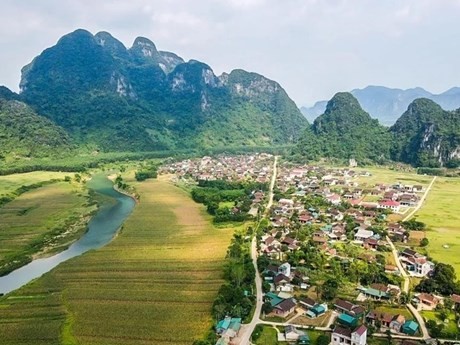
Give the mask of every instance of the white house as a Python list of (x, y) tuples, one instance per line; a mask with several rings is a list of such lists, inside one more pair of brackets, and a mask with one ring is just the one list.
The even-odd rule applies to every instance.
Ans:
[(367, 341), (367, 330), (366, 326), (362, 325), (353, 330), (339, 326), (335, 326), (335, 327), (332, 333), (331, 340), (331, 345), (366, 345)]
[(400, 203), (396, 201), (392, 200), (380, 200), (378, 203), (378, 208), (385, 209), (389, 209), (394, 212), (399, 212), (400, 208)]
[(278, 271), (278, 273), (284, 274), (285, 276), (290, 277), (291, 273), (291, 265), (287, 262), (279, 266)]
[(360, 228), (357, 232), (354, 237), (356, 241), (363, 241), (373, 236), (374, 235), (373, 231), (362, 229)]

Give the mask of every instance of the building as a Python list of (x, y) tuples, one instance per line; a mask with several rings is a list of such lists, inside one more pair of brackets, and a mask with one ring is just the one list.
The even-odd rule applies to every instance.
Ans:
[(385, 199), (387, 200), (382, 200), (378, 202), (378, 208), (385, 209), (389, 209), (394, 212), (396, 213), (399, 212), (400, 208), (400, 203), (396, 201), (392, 200), (389, 200)]
[(408, 335), (413, 335), (418, 331), (419, 327), (418, 323), (412, 320), (407, 320), (403, 325), (401, 329), (402, 332)]
[(345, 328), (341, 326), (335, 326), (331, 336), (331, 345), (366, 345), (367, 341), (367, 328), (363, 325), (362, 325), (352, 330), (348, 328)]
[(231, 339), (235, 338), (238, 334), (241, 327), (241, 323), (242, 319), (240, 318), (232, 318), (228, 316), (219, 321), (216, 326), (216, 333), (222, 337), (217, 340), (216, 345), (225, 345), (230, 343)]

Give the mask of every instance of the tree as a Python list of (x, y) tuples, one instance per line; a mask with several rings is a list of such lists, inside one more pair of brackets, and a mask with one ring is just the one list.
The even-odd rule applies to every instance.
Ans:
[(265, 302), (262, 306), (262, 311), (264, 314), (268, 314), (272, 312), (273, 308), (270, 302)]
[(317, 338), (316, 343), (316, 345), (328, 345), (330, 342), (330, 337), (324, 334), (322, 334)]
[(265, 281), (264, 281), (262, 285), (262, 289), (264, 293), (266, 293), (270, 291), (271, 287), (270, 283), (269, 283)]
[(335, 278), (331, 278), (327, 280), (326, 280), (322, 287), (323, 289), (322, 293), (322, 297), (326, 300), (331, 300), (335, 298), (337, 294), (338, 287), (338, 283), (336, 279)]
[(423, 247), (426, 247), (429, 243), (428, 237), (427, 239), (426, 237), (424, 238), (420, 241), (420, 245)]

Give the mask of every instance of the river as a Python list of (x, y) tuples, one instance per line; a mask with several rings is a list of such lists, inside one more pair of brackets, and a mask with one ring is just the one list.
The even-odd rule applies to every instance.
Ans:
[(88, 183), (88, 187), (96, 192), (113, 199), (115, 201), (103, 205), (93, 217), (88, 224), (88, 230), (79, 240), (74, 243), (67, 249), (53, 256), (35, 260), (28, 264), (0, 278), (0, 293), (5, 294), (17, 289), (54, 268), (60, 263), (93, 249), (99, 248), (105, 245), (111, 241), (125, 220), (130, 214), (135, 206), (135, 202), (132, 198), (114, 190), (112, 182), (102, 175), (95, 175)]

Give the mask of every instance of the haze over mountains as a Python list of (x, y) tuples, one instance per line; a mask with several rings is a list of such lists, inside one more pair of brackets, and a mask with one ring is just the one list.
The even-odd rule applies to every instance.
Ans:
[[(290, 145), (293, 157), (302, 160), (317, 160), (323, 157), (343, 159), (355, 158), (360, 163), (399, 161), (421, 167), (460, 166), (460, 110), (448, 111), (429, 98), (435, 98), (448, 109), (457, 107), (459, 87), (439, 95), (433, 95), (422, 89), (398, 90), (381, 87), (369, 87), (349, 93), (338, 93), (329, 101), (317, 105), (317, 109), (325, 107), (324, 113), (315, 119), (311, 126), (279, 84), (261, 75), (238, 69), (216, 77), (210, 66), (195, 60), (185, 61), (176, 54), (158, 50), (153, 42), (146, 38), (138, 37), (129, 49), (107, 32), (100, 32), (95, 35), (80, 29), (62, 37), (55, 46), (45, 50), (22, 69), (21, 94), (16, 94), (4, 87), (0, 87), (0, 161), (6, 157), (13, 159), (68, 155), (77, 150), (83, 151), (126, 152), (195, 150), (249, 148), (253, 150)], [(366, 107), (387, 115), (391, 113), (392, 122), (402, 114), (391, 128), (384, 126), (365, 111)]]
[[(351, 94), (356, 97), (363, 109), (367, 112), (374, 118), (378, 119), (383, 125), (389, 126), (393, 125), (396, 121), (407, 108), (411, 102), (418, 98), (425, 98), (430, 99), (437, 103), (445, 110), (454, 110), (460, 107), (460, 87), (454, 87), (440, 94), (433, 94), (420, 87), (405, 90), (399, 89), (395, 89), (382, 86), (368, 86), (363, 89), (355, 89), (351, 91)], [(315, 103), (313, 107), (301, 107), (302, 112), (309, 122), (313, 122), (319, 115), (323, 114), (326, 109), (327, 101), (320, 101)]]

